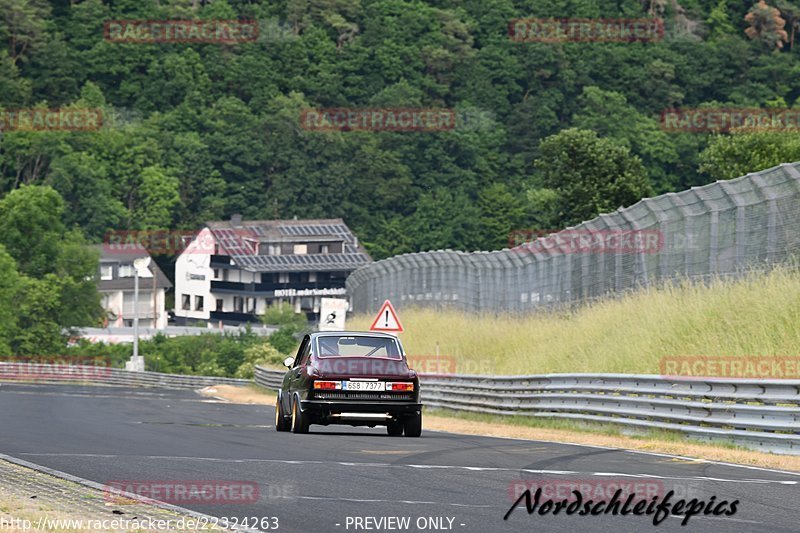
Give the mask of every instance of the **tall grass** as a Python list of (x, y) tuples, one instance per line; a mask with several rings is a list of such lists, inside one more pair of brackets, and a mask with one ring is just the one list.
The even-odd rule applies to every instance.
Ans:
[[(623, 298), (595, 303), (568, 314), (498, 315), (479, 315), (443, 310), (404, 308), (399, 314), (405, 330), (400, 337), (409, 355), (436, 355), (456, 361), (455, 372), (506, 374), (583, 372), (660, 373), (659, 359), (671, 356), (800, 356), (800, 272), (780, 268), (768, 274), (752, 274), (737, 281), (715, 281), (709, 284), (684, 283), (633, 293)], [(351, 318), (348, 329), (368, 329), (373, 316), (362, 315)]]

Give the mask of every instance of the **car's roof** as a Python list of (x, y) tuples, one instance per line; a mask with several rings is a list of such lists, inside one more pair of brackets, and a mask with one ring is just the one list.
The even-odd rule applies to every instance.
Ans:
[(396, 339), (396, 336), (386, 333), (370, 331), (322, 331), (318, 332), (314, 332), (310, 334), (312, 338), (332, 336), (361, 336)]

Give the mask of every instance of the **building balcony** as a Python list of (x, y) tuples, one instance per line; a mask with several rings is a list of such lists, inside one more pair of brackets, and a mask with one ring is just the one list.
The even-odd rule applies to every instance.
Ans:
[(260, 318), (254, 314), (249, 313), (235, 312), (211, 311), (209, 322), (216, 322), (221, 321), (224, 323), (260, 322)]
[(215, 268), (235, 268), (235, 266), (231, 264), (229, 255), (212, 254), (210, 261), (210, 267)]
[[(161, 309), (156, 309), (152, 304), (148, 305), (140, 304), (138, 307), (138, 315), (140, 319), (153, 318), (154, 312), (158, 313)], [(134, 318), (137, 310), (134, 305), (131, 304), (122, 306), (121, 313), (121, 318), (128, 319)]]

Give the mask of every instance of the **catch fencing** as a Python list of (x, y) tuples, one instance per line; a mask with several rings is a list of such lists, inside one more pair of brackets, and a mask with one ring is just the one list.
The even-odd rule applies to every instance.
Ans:
[[(619, 424), (632, 429), (662, 429), (680, 432), (694, 439), (733, 443), (747, 448), (786, 454), (800, 455), (800, 380), (756, 380), (717, 378), (671, 378), (653, 375), (602, 374), (554, 374), (548, 375), (512, 376), (421, 375), (421, 395), (424, 406), (466, 412), (483, 413), (493, 415), (564, 419), (588, 422)], [(256, 383), (271, 389), (279, 387), (284, 371), (256, 367)]]
[[(466, 311), (506, 311), (521, 312), (573, 305), (678, 278), (705, 279), (717, 276), (736, 276), (751, 270), (767, 269), (775, 265), (793, 262), (800, 249), (800, 163), (791, 163), (738, 178), (643, 200), (632, 206), (530, 242), (501, 251), (468, 253), (448, 250), (406, 254), (368, 264), (354, 271), (346, 281), (352, 310), (359, 313), (373, 312), (388, 298), (397, 306), (450, 307)], [(523, 231), (510, 236), (511, 240), (527, 234)]]

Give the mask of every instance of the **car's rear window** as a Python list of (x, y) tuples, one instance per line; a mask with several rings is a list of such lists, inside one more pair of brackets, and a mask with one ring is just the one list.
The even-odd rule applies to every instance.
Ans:
[(358, 336), (324, 336), (318, 338), (319, 352), (319, 357), (382, 357), (396, 359), (402, 358), (398, 344), (394, 339), (378, 337)]

